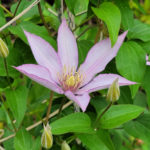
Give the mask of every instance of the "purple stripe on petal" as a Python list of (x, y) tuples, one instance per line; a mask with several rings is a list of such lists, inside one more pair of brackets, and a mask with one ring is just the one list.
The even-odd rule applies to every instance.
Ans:
[(55, 81), (59, 81), (57, 79), (57, 73), (61, 71), (61, 64), (58, 56), (56, 52), (52, 46), (50, 44), (40, 37), (25, 31), (24, 32), (28, 40), (30, 46), (32, 50), (32, 52), (38, 64), (43, 66), (49, 69), (50, 72), (52, 77)]
[(61, 62), (63, 66), (66, 65), (66, 67), (72, 68), (73, 66), (76, 69), (78, 65), (78, 50), (76, 40), (73, 34), (70, 30), (65, 19), (63, 19), (58, 31), (58, 36), (57, 40), (58, 46), (58, 54), (61, 60)]
[(83, 113), (86, 109), (90, 101), (90, 97), (88, 93), (83, 93), (83, 95), (80, 95), (76, 96), (70, 91), (66, 91), (65, 94), (68, 98), (76, 103), (78, 104), (76, 105), (80, 105), (78, 106), (82, 109)]
[(106, 39), (99, 42), (92, 47), (87, 56), (85, 62), (81, 65), (79, 69), (82, 74), (85, 74), (86, 77), (83, 84), (85, 84), (89, 82), (96, 74), (104, 70), (106, 66), (116, 55), (126, 36), (127, 32), (125, 32), (119, 36), (118, 35), (118, 39), (114, 47), (111, 47), (111, 43), (110, 39)]
[(47, 88), (52, 90), (58, 93), (63, 94), (63, 92), (61, 88), (53, 81), (49, 72), (48, 69), (42, 66), (33, 64), (25, 64), (17, 67), (13, 67), (30, 78), (40, 84)]
[(77, 91), (76, 93), (78, 94), (82, 94), (82, 93), (86, 92), (90, 93), (98, 90), (109, 88), (110, 86), (116, 78), (118, 78), (119, 86), (123, 86), (128, 85), (136, 84), (136, 82), (133, 82), (126, 79), (116, 74), (101, 74), (99, 75), (93, 79), (90, 83), (85, 86)]

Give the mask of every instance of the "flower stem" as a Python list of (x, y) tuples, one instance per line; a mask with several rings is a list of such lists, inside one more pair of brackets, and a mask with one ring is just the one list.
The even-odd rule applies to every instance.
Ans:
[(50, 93), (49, 105), (47, 111), (45, 124), (49, 123), (48, 122), (49, 116), (51, 110), (53, 97), (54, 93), (52, 90)]
[(97, 125), (98, 125), (100, 120), (102, 117), (109, 109), (113, 103), (111, 101), (110, 103), (104, 110), (100, 115), (96, 121), (94, 127), (94, 129), (97, 129)]
[(8, 70), (7, 62), (6, 58), (2, 59), (4, 60), (4, 65), (7, 77), (8, 85), (9, 83), (10, 89), (14, 90), (13, 89), (10, 82), (10, 78)]
[(47, 24), (45, 21), (42, 11), (41, 6), (39, 1), (38, 6), (38, 8), (41, 19), (44, 25), (47, 30), (49, 35), (51, 36), (51, 34)]
[(11, 122), (12, 126), (13, 127), (15, 132), (17, 132), (17, 130), (10, 115), (6, 105), (3, 97), (1, 93), (0, 96), (0, 97), (3, 103), (5, 109)]
[(21, 0), (19, 0), (19, 1), (15, 10), (13, 17), (15, 17), (16, 14), (18, 9), (21, 2)]

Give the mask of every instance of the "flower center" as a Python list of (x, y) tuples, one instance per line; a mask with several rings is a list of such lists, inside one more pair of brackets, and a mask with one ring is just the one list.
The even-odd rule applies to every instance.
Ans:
[(58, 77), (60, 85), (63, 89), (65, 91), (69, 90), (73, 92), (74, 92), (82, 85), (83, 81), (83, 79), (84, 79), (82, 74), (80, 74), (79, 70), (77, 73), (74, 68), (72, 68), (64, 66), (62, 72), (60, 73), (58, 73)]

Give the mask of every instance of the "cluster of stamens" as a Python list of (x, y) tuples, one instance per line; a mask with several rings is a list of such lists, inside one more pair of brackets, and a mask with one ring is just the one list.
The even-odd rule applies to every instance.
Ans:
[(80, 74), (79, 70), (77, 73), (76, 70), (73, 68), (72, 68), (64, 66), (62, 72), (60, 73), (58, 73), (58, 77), (59, 83), (63, 90), (65, 91), (69, 90), (73, 92), (74, 92), (79, 88), (80, 88), (83, 82), (84, 78), (82, 74)]

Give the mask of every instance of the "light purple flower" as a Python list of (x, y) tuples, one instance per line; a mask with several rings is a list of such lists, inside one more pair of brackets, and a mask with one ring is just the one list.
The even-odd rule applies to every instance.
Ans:
[(15, 68), (33, 80), (46, 87), (60, 94), (64, 94), (71, 100), (78, 104), (83, 111), (85, 111), (89, 103), (90, 99), (89, 93), (99, 90), (108, 88), (116, 78), (119, 78), (119, 86), (135, 84), (135, 82), (132, 82), (116, 74), (102, 74), (98, 75), (96, 74), (104, 70), (106, 66), (116, 55), (127, 33), (125, 32), (119, 36), (117, 41), (113, 48), (111, 48), (111, 42), (109, 38), (101, 41), (94, 45), (89, 52), (83, 64), (78, 68), (78, 50), (76, 40), (74, 36), (68, 27), (65, 18), (59, 27), (57, 40), (58, 46), (58, 54), (50, 44), (41, 38), (33, 34), (29, 33), (25, 31), (24, 32), (27, 38), (33, 54), (38, 64), (39, 65), (33, 64), (26, 64), (16, 67)]
[(150, 56), (146, 55), (146, 65), (150, 65), (149, 57)]

